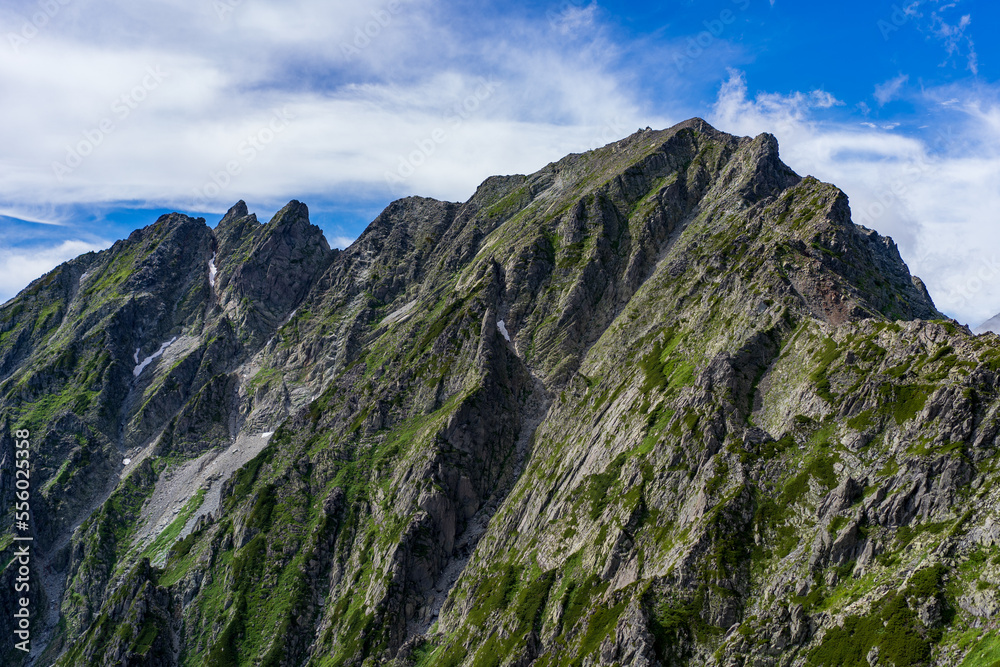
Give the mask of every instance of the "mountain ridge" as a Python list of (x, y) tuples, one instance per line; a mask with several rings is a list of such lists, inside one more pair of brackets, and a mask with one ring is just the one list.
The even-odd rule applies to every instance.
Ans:
[[(604, 148), (564, 157), (533, 174), (488, 178), (464, 204), (413, 197), (391, 203), (345, 251), (332, 250), (296, 200), (262, 225), (240, 200), (212, 230), (203, 220), (170, 213), (107, 250), (60, 265), (0, 311), (0, 406), (8, 423), (36, 430), (39, 548), (50, 549), (46, 594), (56, 599), (46, 651), (33, 664), (732, 664), (868, 664), (869, 654), (900, 664), (949, 664), (971, 650), (958, 641), (1000, 608), (978, 583), (1000, 576), (989, 558), (1000, 538), (991, 526), (999, 502), (990, 479), (997, 437), (998, 339), (974, 336), (940, 314), (891, 241), (852, 223), (845, 193), (784, 166), (773, 135), (735, 138), (695, 118), (665, 131), (642, 130)], [(992, 635), (980, 632), (971, 644), (989, 649)]]

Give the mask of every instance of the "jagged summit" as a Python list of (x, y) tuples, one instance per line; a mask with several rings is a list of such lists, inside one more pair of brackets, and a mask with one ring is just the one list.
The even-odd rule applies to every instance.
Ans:
[[(172, 666), (211, 664), (332, 665), (780, 665), (959, 664), (965, 656), (994, 650), (995, 636), (978, 630), (995, 621), (1000, 488), (992, 483), (1000, 445), (1000, 338), (975, 336), (943, 318), (890, 239), (852, 223), (845, 193), (784, 166), (774, 136), (734, 137), (694, 118), (667, 130), (643, 130), (601, 148), (565, 157), (531, 174), (490, 177), (463, 203), (411, 197), (391, 203), (346, 251), (331, 250), (303, 204), (293, 200), (263, 225), (241, 200), (211, 229), (204, 221), (173, 213), (106, 250), (70, 261), (28, 287), (0, 312), (0, 422), (32, 431), (35, 609), (39, 664)], [(13, 568), (0, 570), (0, 606), (11, 604)], [(13, 508), (10, 479), (0, 472), (0, 504)], [(0, 436), (0, 460), (12, 459), (12, 438)], [(3, 664), (24, 664), (24, 656), (9, 650)], [(13, 632), (9, 617), (0, 619), (0, 634)]]
[(287, 224), (292, 221), (304, 220), (308, 222), (308, 207), (304, 204), (296, 200), (292, 200), (276, 213), (270, 222), (272, 224)]
[(240, 200), (230, 208), (222, 219), (219, 224), (222, 225), (228, 223), (233, 220), (246, 217), (249, 213), (245, 200)]

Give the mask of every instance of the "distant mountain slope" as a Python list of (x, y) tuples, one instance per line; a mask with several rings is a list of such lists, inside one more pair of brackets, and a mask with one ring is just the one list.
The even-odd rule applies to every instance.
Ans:
[(989, 332), (997, 333), (1000, 332), (1000, 313), (973, 329), (973, 333), (978, 334), (983, 334)]
[[(639, 132), (611, 145), (554, 162), (532, 175), (489, 178), (465, 204), (411, 197), (393, 203), (344, 251), (331, 250), (298, 201), (262, 225), (238, 202), (213, 231), (203, 221), (172, 213), (110, 249), (65, 263), (0, 309), (0, 410), (6, 425), (33, 431), (36, 551), (34, 608), (50, 610), (34, 665), (896, 665), (989, 663), (1000, 646), (994, 627), (1000, 612), (1000, 488), (995, 486), (1000, 407), (1000, 338), (975, 335), (941, 316), (890, 240), (852, 223), (847, 197), (834, 186), (798, 176), (780, 161), (774, 137), (734, 138), (695, 118), (668, 130)], [(13, 565), (4, 559), (0, 600), (11, 609)], [(0, 480), (4, 511), (13, 506), (7, 473)], [(5, 647), (4, 664), (23, 664), (23, 656)], [(14, 456), (8, 436), (0, 442), (0, 459)]]

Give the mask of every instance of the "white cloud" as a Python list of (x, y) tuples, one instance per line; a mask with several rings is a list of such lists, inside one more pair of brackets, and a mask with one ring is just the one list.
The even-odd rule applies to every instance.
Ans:
[(42, 213), (37, 212), (38, 206), (30, 207), (30, 211), (20, 208), (0, 207), (0, 217), (8, 217), (27, 222), (58, 227), (68, 226), (66, 222), (55, 219)]
[(900, 75), (881, 84), (875, 86), (874, 96), (881, 107), (893, 100), (898, 98), (900, 90), (909, 81), (909, 76), (901, 73)]
[(9, 249), (0, 248), (0, 303), (6, 302), (30, 282), (64, 262), (88, 252), (101, 250), (110, 246), (110, 242), (103, 244), (98, 244), (75, 240), (68, 240), (53, 246), (25, 249), (21, 248)]
[[(973, 39), (967, 32), (973, 21), (971, 14), (962, 14), (956, 19), (950, 18), (950, 11), (958, 7), (961, 0), (944, 4), (939, 0), (915, 0), (907, 6), (905, 11), (909, 16), (928, 20), (920, 22), (921, 29), (928, 32), (944, 45), (946, 53), (945, 64), (956, 58), (964, 57), (966, 69), (974, 75), (978, 75), (978, 57)], [(928, 18), (920, 10), (930, 2), (935, 3)]]
[(732, 133), (755, 134), (761, 132), (762, 127), (778, 127), (790, 129), (797, 128), (803, 124), (813, 109), (825, 109), (835, 105), (844, 104), (828, 93), (818, 90), (808, 93), (796, 92), (790, 95), (784, 95), (772, 93), (758, 93), (752, 100), (748, 96), (746, 78), (741, 72), (729, 69), (729, 79), (722, 84), (717, 100), (713, 108), (713, 118), (720, 128)]
[(586, 6), (567, 1), (556, 9), (546, 12), (547, 17), (560, 33), (564, 35), (578, 33), (582, 30), (589, 30), (593, 28), (596, 22), (597, 6), (596, 2), (592, 2)]
[[(964, 45), (966, 49), (967, 68), (974, 74), (978, 74), (978, 59), (973, 40), (966, 33), (967, 28), (971, 25), (972, 21), (971, 15), (962, 15), (957, 24), (950, 24), (936, 12), (933, 15), (935, 33), (944, 43), (949, 56), (960, 54)], [(951, 4), (948, 8), (956, 6)]]
[[(7, 89), (0, 132), (0, 202), (82, 204), (130, 200), (186, 209), (223, 210), (241, 196), (269, 202), (316, 194), (363, 190), (385, 194), (417, 193), (463, 200), (490, 174), (533, 170), (570, 151), (593, 147), (592, 138), (616, 139), (640, 126), (680, 120), (647, 117), (611, 70), (619, 53), (601, 33), (596, 4), (565, 3), (550, 22), (534, 25), (512, 19), (478, 23), (474, 37), (463, 33), (468, 27), (430, 0), (326, 2), (299, 0), (290, 4), (265, 0), (237, 3), (221, 20), (211, 4), (158, 0), (139, 7), (121, 0), (75, 0), (11, 57), (0, 57), (0, 88)], [(442, 130), (446, 135), (405, 182), (389, 189), (385, 176)], [(280, 109), (291, 117), (278, 133), (268, 126)], [(497, 82), (488, 96), (474, 100), (483, 80)], [(17, 15), (5, 12), (10, 25), (20, 24)]]
[[(873, 123), (843, 124), (817, 121), (807, 94), (783, 96), (764, 94), (749, 99), (743, 75), (735, 71), (721, 89), (711, 120), (727, 131), (751, 135), (769, 131), (778, 137), (784, 161), (801, 174), (810, 174), (841, 187), (850, 197), (854, 220), (894, 238), (913, 273), (924, 278), (940, 310), (975, 326), (1000, 310), (1000, 229), (995, 224), (995, 212), (1000, 209), (1000, 141), (1000, 105), (972, 98), (954, 106), (948, 121), (956, 127), (951, 134), (942, 133), (933, 141), (893, 134)], [(943, 118), (940, 127), (948, 127)]]

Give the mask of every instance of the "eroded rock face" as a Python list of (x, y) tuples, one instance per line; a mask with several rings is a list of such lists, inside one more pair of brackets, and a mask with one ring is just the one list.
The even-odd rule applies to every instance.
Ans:
[(236, 322), (242, 334), (258, 344), (289, 317), (321, 274), (327, 269), (335, 254), (330, 248), (320, 229), (309, 222), (307, 205), (293, 200), (278, 212), (266, 225), (257, 225), (255, 216), (240, 215), (246, 209), (237, 204), (220, 224), (222, 228), (218, 254), (220, 303), (224, 312)]
[(738, 138), (695, 119), (663, 131), (643, 130), (612, 145), (555, 162), (532, 175), (489, 178), (465, 204), (410, 197), (391, 204), (348, 250), (333, 251), (296, 200), (263, 225), (239, 201), (214, 228), (175, 213), (102, 252), (64, 264), (0, 310), (0, 406), (9, 424), (35, 430), (38, 539), (51, 555), (38, 563), (45, 593), (57, 604), (44, 625), (45, 664), (514, 665), (956, 664), (973, 646), (956, 638), (995, 619), (1000, 497), (991, 482), (996, 453), (1000, 339), (973, 335), (939, 315), (921, 281), (910, 275), (891, 240), (851, 223), (847, 198), (836, 187), (796, 175), (781, 162), (774, 137)]

